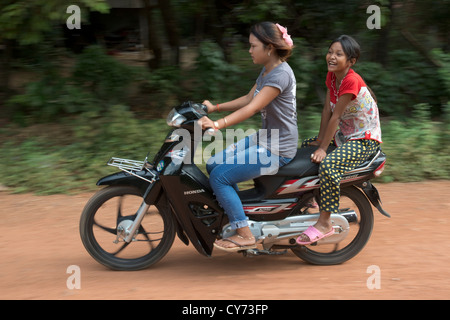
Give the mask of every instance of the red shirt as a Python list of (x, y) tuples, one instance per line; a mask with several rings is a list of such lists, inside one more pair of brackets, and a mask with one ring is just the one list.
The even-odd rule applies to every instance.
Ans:
[(375, 140), (381, 143), (381, 131), (379, 119), (379, 113), (377, 104), (371, 95), (364, 81), (353, 69), (349, 69), (347, 74), (342, 81), (338, 90), (336, 90), (336, 78), (333, 72), (328, 72), (326, 80), (326, 84), (330, 92), (330, 108), (333, 113), (336, 104), (340, 97), (345, 94), (352, 94), (352, 98), (341, 117), (339, 127), (344, 136), (346, 141), (358, 139), (370, 139)]

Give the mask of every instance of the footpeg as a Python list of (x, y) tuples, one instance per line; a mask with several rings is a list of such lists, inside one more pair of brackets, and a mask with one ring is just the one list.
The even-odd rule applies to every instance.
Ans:
[(250, 249), (242, 251), (244, 257), (252, 257), (262, 255), (282, 255), (287, 253), (287, 250), (280, 251), (266, 250), (261, 250), (254, 248), (256, 249)]

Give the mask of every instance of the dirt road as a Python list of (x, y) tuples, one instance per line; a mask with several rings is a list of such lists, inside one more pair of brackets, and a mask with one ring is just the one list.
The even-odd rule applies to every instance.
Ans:
[[(81, 244), (78, 231), (79, 215), (91, 194), (68, 196), (61, 195), (40, 197), (29, 195), (13, 195), (0, 191), (0, 240), (0, 299), (187, 299), (276, 299), (286, 300), (307, 298), (312, 299), (450, 299), (450, 239), (449, 235), (450, 217), (450, 181), (432, 181), (434, 182), (378, 184), (384, 207), (393, 216), (390, 220), (375, 211), (375, 225), (372, 237), (365, 249), (356, 257), (342, 265), (320, 267), (306, 264), (291, 253), (281, 256), (265, 256), (245, 258), (240, 254), (231, 254), (215, 251), (213, 257), (207, 258), (198, 254), (192, 246), (187, 247), (177, 239), (168, 255), (152, 268), (136, 272), (115, 272), (107, 269), (92, 259)], [(74, 265), (80, 268), (80, 289), (69, 289), (66, 282), (72, 274), (68, 267)]]

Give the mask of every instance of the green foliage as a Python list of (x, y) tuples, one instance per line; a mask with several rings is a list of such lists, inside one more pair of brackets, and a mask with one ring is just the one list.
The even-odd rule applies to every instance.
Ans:
[(450, 53), (446, 53), (439, 49), (435, 49), (431, 51), (433, 56), (434, 56), (441, 66), (438, 70), (438, 73), (440, 81), (440, 86), (445, 88), (446, 93), (448, 98), (450, 95)]
[(261, 21), (268, 20), (272, 20), (276, 21), (283, 20), (288, 14), (288, 1), (270, 0), (259, 0), (257, 1), (246, 1), (237, 5), (234, 10), (238, 14), (237, 16), (240, 21), (244, 23), (250, 24)]
[[(213, 98), (221, 101), (224, 99), (230, 99), (231, 93), (236, 94), (236, 89), (235, 84), (239, 82), (239, 77), (241, 70), (236, 66), (225, 61), (223, 52), (216, 42), (206, 41), (199, 46), (198, 55), (196, 62), (196, 67), (193, 73), (195, 84), (193, 95), (202, 99)], [(246, 88), (247, 92), (251, 87)]]
[(392, 120), (382, 123), (383, 139), (382, 149), (386, 153), (388, 158), (386, 171), (381, 178), (385, 181), (416, 181), (424, 179), (450, 179), (450, 152), (449, 145), (450, 129), (449, 114), (450, 109), (447, 104), (446, 115), (443, 122), (434, 122), (430, 121), (430, 105), (426, 104), (418, 104), (413, 107), (413, 112), (412, 117), (402, 120)]
[(82, 9), (81, 18), (83, 19), (88, 16), (88, 11), (96, 11), (104, 13), (108, 12), (109, 6), (105, 0), (85, 0), (68, 2), (65, 0), (35, 0), (31, 1), (27, 0), (2, 0), (0, 7), (0, 38), (11, 39), (17, 40), (22, 45), (27, 45), (41, 42), (44, 38), (46, 33), (52, 30), (56, 24), (64, 23), (69, 16), (66, 12), (68, 6), (72, 4), (77, 5)]
[(107, 55), (101, 47), (97, 46), (86, 47), (83, 53), (77, 56), (75, 66), (71, 74), (66, 77), (61, 76), (54, 64), (48, 61), (40, 62), (39, 73), (40, 79), (27, 84), (24, 93), (13, 96), (8, 100), (7, 105), (12, 119), (24, 125), (28, 125), (34, 122), (44, 122), (55, 121), (62, 115), (82, 113), (89, 110), (102, 111), (108, 111), (109, 105), (124, 102), (126, 99), (129, 87), (132, 82), (144, 81), (147, 73), (143, 70), (128, 66)]
[(98, 46), (90, 46), (85, 49), (82, 54), (77, 57), (77, 61), (73, 73), (73, 77), (75, 84), (89, 92), (99, 100), (106, 104), (111, 103), (116, 103), (120, 101), (126, 96), (128, 87), (133, 80), (137, 78), (138, 71), (136, 69), (121, 63), (112, 57), (107, 55), (102, 47)]
[(376, 94), (381, 114), (390, 116), (407, 115), (411, 114), (411, 106), (425, 102), (432, 106), (431, 111), (434, 116), (440, 114), (442, 106), (448, 100), (450, 96), (443, 80), (444, 74), (438, 70), (422, 60), (416, 52), (403, 50), (394, 50), (391, 54), (391, 60), (387, 68), (378, 63), (372, 62), (361, 62), (356, 65), (355, 70), (361, 74), (366, 82)]
[(309, 52), (306, 41), (302, 38), (295, 38), (293, 39), (295, 46), (292, 55), (289, 59), (288, 62), (292, 69), (296, 77), (297, 85), (297, 103), (299, 107), (303, 109), (309, 105), (319, 103), (319, 100), (314, 89), (315, 85), (314, 78), (317, 73), (317, 69), (323, 61), (314, 63), (312, 60), (311, 52)]
[[(154, 120), (150, 123), (136, 119), (126, 106), (111, 106), (109, 113), (102, 117), (100, 112), (92, 111), (86, 112), (76, 117), (62, 118), (60, 125), (64, 130), (65, 140), (61, 141), (61, 137), (53, 132), (46, 132), (45, 125), (38, 125), (25, 136), (21, 129), (12, 125), (0, 131), (0, 147), (2, 151), (0, 155), (0, 183), (11, 188), (16, 192), (34, 192), (40, 194), (69, 193), (84, 191), (95, 190), (95, 182), (102, 176), (112, 173), (113, 169), (104, 165), (112, 156), (143, 160), (147, 153), (155, 154), (164, 137), (166, 126), (165, 121)], [(52, 130), (57, 130), (53, 125)]]
[(25, 93), (14, 96), (6, 103), (13, 120), (24, 125), (28, 125), (34, 122), (45, 122), (57, 120), (63, 114), (79, 113), (88, 110), (95, 104), (94, 98), (85, 92), (79, 87), (72, 84), (65, 79), (58, 76), (45, 76), (41, 81), (31, 82), (26, 85)]
[[(168, 130), (164, 120), (143, 121), (137, 118), (125, 106), (117, 105), (111, 107), (108, 113), (93, 111), (85, 112), (75, 117), (62, 118), (59, 127), (54, 126), (47, 132), (44, 125), (38, 125), (26, 134), (21, 129), (11, 125), (0, 130), (0, 184), (5, 185), (15, 192), (33, 192), (41, 194), (68, 193), (91, 191), (96, 189), (95, 183), (100, 177), (113, 173), (115, 169), (104, 165), (112, 156), (139, 160), (143, 160), (149, 151), (151, 157), (156, 154)], [(383, 182), (400, 181), (416, 181), (424, 179), (450, 179), (450, 103), (446, 105), (445, 116), (441, 122), (430, 122), (430, 107), (427, 103), (414, 106), (412, 117), (401, 120), (382, 121), (383, 140), (382, 149), (387, 155), (386, 170), (378, 180)], [(316, 135), (321, 117), (314, 109), (308, 109), (299, 115), (300, 140)], [(256, 118), (242, 124), (242, 130), (259, 127)]]
[(173, 106), (178, 104), (182, 101), (191, 99), (189, 96), (183, 97), (186, 93), (181, 84), (183, 79), (180, 68), (173, 66), (166, 66), (158, 69), (147, 72), (141, 71), (140, 89), (142, 94), (151, 98), (146, 103), (149, 107), (146, 113), (150, 113), (153, 117), (159, 118), (164, 116)]

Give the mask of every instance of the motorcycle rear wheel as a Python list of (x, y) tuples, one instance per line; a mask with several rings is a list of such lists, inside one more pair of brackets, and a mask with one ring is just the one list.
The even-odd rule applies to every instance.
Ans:
[(357, 187), (353, 186), (341, 189), (341, 195), (340, 210), (344, 212), (350, 209), (357, 213), (358, 219), (356, 223), (350, 225), (351, 234), (345, 238), (346, 242), (342, 242), (337, 244), (297, 246), (291, 249), (294, 254), (306, 262), (316, 265), (333, 265), (340, 264), (351, 259), (359, 253), (364, 247), (368, 241), (372, 232), (374, 221), (372, 208), (369, 202), (363, 193)]
[(130, 243), (124, 242), (122, 237), (118, 237), (118, 227), (129, 225), (134, 219), (143, 199), (138, 189), (130, 186), (109, 186), (96, 193), (87, 203), (80, 218), (80, 234), (82, 242), (89, 254), (98, 262), (113, 270), (124, 270), (128, 271), (144, 269), (154, 264), (164, 257), (172, 246), (175, 235), (175, 224), (164, 196), (155, 206), (150, 207), (144, 217), (137, 233)]

